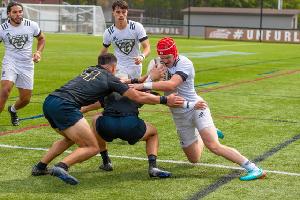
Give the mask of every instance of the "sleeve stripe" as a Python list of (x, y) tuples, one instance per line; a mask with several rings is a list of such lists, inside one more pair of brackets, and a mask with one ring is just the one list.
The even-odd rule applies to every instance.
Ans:
[(188, 75), (181, 71), (176, 71), (175, 75), (176, 74), (180, 76), (181, 76), (182, 80), (185, 81), (186, 81), (186, 80), (188, 77)]
[(140, 39), (138, 40), (141, 42), (142, 42), (148, 39), (148, 36), (146, 36)]
[(103, 42), (103, 46), (106, 48), (107, 48), (111, 45), (109, 44), (104, 44)]
[(8, 24), (6, 23), (2, 23), (4, 24), (1, 24), (2, 29), (4, 30), (8, 28)]
[(41, 35), (42, 31), (40, 29), (40, 32), (35, 36), (33, 37), (39, 37)]

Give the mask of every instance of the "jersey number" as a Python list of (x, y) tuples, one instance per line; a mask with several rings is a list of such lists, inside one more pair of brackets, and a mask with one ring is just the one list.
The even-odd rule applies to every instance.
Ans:
[(86, 81), (94, 80), (101, 72), (99, 71), (85, 70), (81, 75), (82, 78)]

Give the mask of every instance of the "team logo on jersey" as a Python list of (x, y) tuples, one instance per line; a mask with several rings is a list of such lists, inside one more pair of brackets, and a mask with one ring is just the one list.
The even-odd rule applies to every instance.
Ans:
[(199, 117), (200, 118), (204, 117), (205, 116), (204, 112), (200, 112)]
[(27, 34), (12, 36), (8, 33), (7, 33), (6, 37), (7, 36), (10, 43), (11, 44), (17, 49), (22, 49), (28, 40), (28, 36)]
[(122, 39), (124, 40), (119, 40), (115, 42), (116, 46), (120, 49), (120, 51), (127, 55), (131, 52), (135, 44), (135, 40), (133, 39)]

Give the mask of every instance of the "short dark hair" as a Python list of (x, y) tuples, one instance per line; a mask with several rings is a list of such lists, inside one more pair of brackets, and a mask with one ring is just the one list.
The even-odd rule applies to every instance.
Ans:
[(99, 67), (101, 65), (108, 65), (106, 64), (111, 65), (117, 63), (117, 59), (115, 55), (111, 53), (105, 53), (107, 54), (103, 54), (99, 55), (98, 59), (98, 63)]
[(113, 11), (117, 8), (115, 7), (119, 7), (119, 8), (128, 10), (128, 5), (126, 1), (122, 0), (119, 0), (115, 1), (112, 5), (112, 9)]
[(23, 11), (23, 7), (21, 3), (17, 2), (13, 2), (15, 1), (11, 2), (10, 2), (7, 7), (7, 14), (10, 12), (12, 7), (15, 6), (20, 6), (22, 9)]

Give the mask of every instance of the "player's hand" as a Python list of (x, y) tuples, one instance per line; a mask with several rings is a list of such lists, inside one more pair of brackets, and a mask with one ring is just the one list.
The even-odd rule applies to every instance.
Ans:
[(203, 100), (200, 100), (195, 104), (194, 109), (199, 109), (203, 110), (207, 108), (208, 106), (207, 102)]
[(145, 56), (141, 54), (142, 55), (140, 55), (136, 57), (134, 57), (135, 64), (138, 65), (142, 63), (145, 58)]
[(142, 84), (129, 84), (127, 85), (131, 88), (133, 88), (137, 90), (143, 90), (144, 89), (144, 85)]
[(185, 99), (177, 94), (174, 93), (167, 96), (167, 105), (170, 107), (182, 107), (183, 102), (184, 104)]
[(155, 65), (150, 71), (149, 75), (151, 80), (153, 81), (157, 81), (163, 79), (165, 77), (166, 69), (164, 66), (160, 65)]
[(32, 58), (35, 63), (38, 63), (41, 59), (41, 52), (40, 51), (36, 51), (33, 55)]
[(127, 84), (131, 83), (131, 79), (129, 79), (125, 77), (122, 77), (118, 79), (123, 83)]

